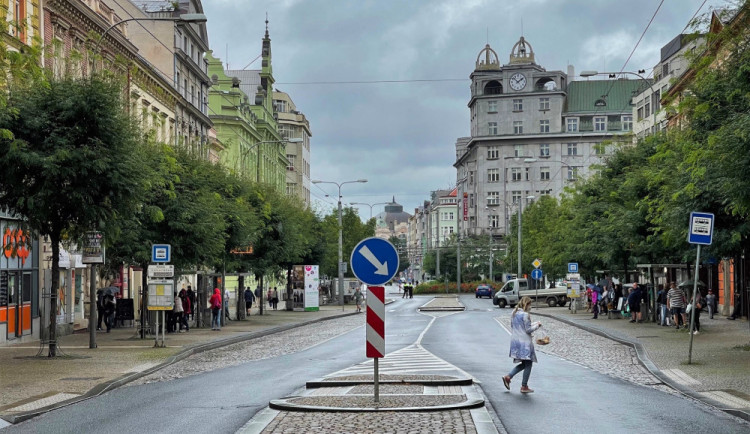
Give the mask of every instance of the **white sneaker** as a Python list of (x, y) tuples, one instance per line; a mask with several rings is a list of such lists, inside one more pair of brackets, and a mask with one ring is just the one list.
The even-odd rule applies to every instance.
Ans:
[(693, 335), (698, 335), (699, 334), (699, 330), (698, 332), (697, 330), (693, 332)]

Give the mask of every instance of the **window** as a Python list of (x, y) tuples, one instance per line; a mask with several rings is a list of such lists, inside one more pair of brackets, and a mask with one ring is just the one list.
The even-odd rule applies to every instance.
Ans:
[(294, 171), (295, 169), (295, 163), (294, 165), (295, 159), (295, 155), (293, 154), (287, 154), (286, 156), (289, 163), (288, 167), (287, 165), (287, 170), (290, 171)]
[(497, 100), (490, 100), (492, 101), (488, 101), (488, 113), (496, 113), (497, 111)]
[(645, 118), (649, 117), (651, 114), (651, 104), (649, 99), (647, 98), (645, 101), (644, 107), (643, 110), (643, 114)]
[(660, 92), (658, 89), (652, 96), (652, 101), (653, 111), (655, 112), (660, 109)]
[(607, 118), (604, 116), (595, 116), (594, 119), (594, 131), (598, 132), (602, 132), (606, 131), (606, 124)]
[(499, 221), (499, 217), (495, 214), (490, 214), (488, 217), (488, 224), (490, 228), (497, 228), (498, 226)]
[(525, 170), (525, 180), (528, 181), (530, 180), (530, 168), (526, 167)]
[(578, 118), (567, 118), (566, 122), (567, 126), (566, 131), (569, 132), (578, 132)]
[(622, 129), (624, 131), (632, 131), (633, 121), (633, 116), (631, 115), (624, 115), (621, 117)]
[(498, 205), (499, 203), (499, 192), (495, 191), (491, 191), (487, 193), (487, 205)]
[(190, 100), (192, 105), (196, 105), (195, 98), (195, 92), (194, 85), (191, 85), (190, 88)]
[(523, 134), (523, 121), (513, 121), (513, 126), (514, 134)]
[(487, 158), (488, 160), (492, 160), (500, 158), (499, 157), (499, 148), (496, 146), (490, 146), (488, 149)]
[(474, 183), (474, 171), (469, 171), (469, 185), (473, 185)]
[(549, 110), (550, 108), (550, 98), (548, 97), (544, 97), (539, 99), (539, 110), (542, 111)]
[(475, 197), (473, 193), (470, 193), (469, 196), (469, 205), (470, 207), (474, 207), (475, 205), (475, 201), (474, 203)]
[(513, 99), (513, 110), (514, 112), (518, 112), (523, 111), (523, 100), (521, 99)]
[(578, 155), (577, 149), (577, 143), (568, 143), (567, 146), (567, 155), (569, 156), (573, 156)]
[(26, 21), (27, 17), (26, 8), (26, 0), (15, 0), (14, 17), (16, 28), (16, 35), (18, 39), (25, 43), (26, 41)]
[(498, 133), (498, 126), (497, 122), (488, 122), (488, 135), (497, 135)]
[(183, 43), (182, 50), (186, 53), (187, 53), (188, 41), (187, 36), (184, 36), (183, 39)]
[(523, 149), (523, 145), (519, 144), (515, 144), (517, 145), (514, 145), (514, 157), (522, 157), (524, 156)]
[(519, 168), (511, 168), (511, 180), (515, 182), (520, 181), (521, 181), (521, 169)]
[(550, 131), (550, 125), (549, 120), (540, 120), (540, 133), (549, 133)]
[(604, 155), (605, 153), (606, 147), (604, 144), (600, 143), (595, 143), (593, 146), (593, 148), (595, 152), (596, 155)]
[(521, 191), (513, 191), (511, 192), (512, 196), (511, 202), (514, 204), (516, 204), (520, 203), (521, 197)]
[(181, 90), (181, 94), (182, 96), (187, 98), (187, 94), (186, 96), (187, 90), (187, 79), (184, 79), (183, 82), (183, 87)]
[(550, 155), (550, 145), (548, 144), (540, 144), (539, 147), (539, 156), (542, 157), (549, 157)]
[(495, 168), (491, 169), (487, 169), (487, 182), (490, 183), (500, 182), (499, 169)]
[(545, 181), (551, 180), (550, 179), (550, 167), (540, 167), (540, 180)]
[(567, 178), (568, 180), (573, 181), (577, 179), (578, 177), (580, 167), (574, 166), (570, 167), (568, 167)]
[(274, 100), (273, 102), (274, 106), (274, 110), (279, 113), (285, 113), (287, 112), (286, 107), (286, 101), (284, 100)]
[(442, 220), (446, 221), (450, 221), (454, 220), (454, 213), (452, 212), (445, 212), (440, 214), (442, 214)]

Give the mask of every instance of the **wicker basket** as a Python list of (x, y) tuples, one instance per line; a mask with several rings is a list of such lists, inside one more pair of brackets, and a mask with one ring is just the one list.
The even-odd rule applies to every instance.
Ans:
[(545, 336), (545, 337), (537, 339), (536, 342), (539, 345), (546, 345), (550, 343), (550, 339), (549, 336)]

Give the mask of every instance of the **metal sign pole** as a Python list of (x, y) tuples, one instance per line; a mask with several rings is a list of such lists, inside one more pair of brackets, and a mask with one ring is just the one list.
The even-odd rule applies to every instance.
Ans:
[(378, 403), (379, 401), (379, 360), (378, 358), (374, 358), (374, 402)]
[(695, 318), (696, 310), (697, 308), (695, 303), (698, 284), (699, 269), (699, 265), (701, 245), (699, 243), (697, 246), (697, 253), (694, 276), (694, 285), (692, 299), (692, 306), (690, 320), (690, 326), (689, 331), (690, 335), (689, 352), (688, 364), (691, 364), (692, 358), (693, 336), (693, 330)]
[(158, 311), (156, 317), (155, 322), (156, 320), (155, 328), (156, 326), (154, 337), (155, 335), (155, 340), (154, 347), (158, 347), (159, 331), (159, 318)]

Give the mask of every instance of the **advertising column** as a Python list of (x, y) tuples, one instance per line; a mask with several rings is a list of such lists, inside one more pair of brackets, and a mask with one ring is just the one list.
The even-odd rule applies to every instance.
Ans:
[(306, 311), (319, 311), (319, 265), (304, 265), (304, 309)]

